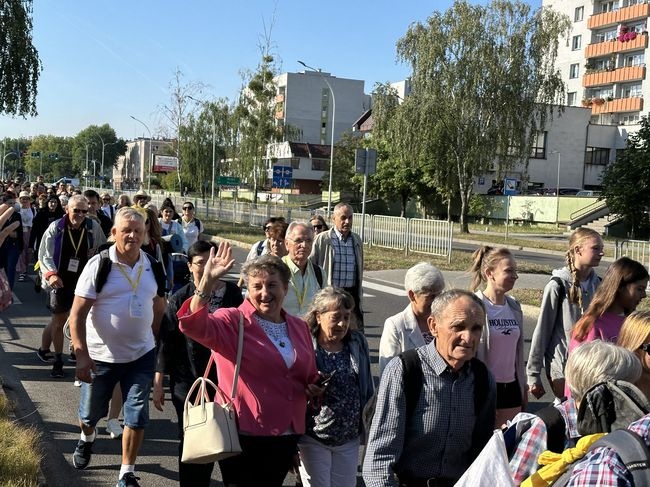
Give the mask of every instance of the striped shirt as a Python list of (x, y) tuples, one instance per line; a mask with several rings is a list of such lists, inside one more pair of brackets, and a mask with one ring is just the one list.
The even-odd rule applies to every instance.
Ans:
[(423, 378), (423, 389), (413, 414), (407, 422), (403, 380), (403, 368), (401, 359), (395, 358), (388, 363), (381, 377), (375, 413), (370, 431), (363, 471), (363, 477), (367, 487), (386, 487), (399, 485), (394, 474), (399, 473), (408, 478), (438, 478), (456, 481), (469, 466), (492, 435), (496, 403), (495, 383), (491, 373), (488, 397), (477, 419), (474, 409), (474, 375), (468, 363), (456, 374), (437, 352), (435, 339), (430, 344), (417, 349), (422, 362)]
[(353, 287), (357, 284), (356, 275), (357, 268), (356, 263), (356, 259), (354, 247), (354, 241), (350, 234), (344, 239), (341, 233), (335, 228), (331, 240), (334, 253), (334, 258), (332, 272), (332, 285), (343, 288), (348, 288)]

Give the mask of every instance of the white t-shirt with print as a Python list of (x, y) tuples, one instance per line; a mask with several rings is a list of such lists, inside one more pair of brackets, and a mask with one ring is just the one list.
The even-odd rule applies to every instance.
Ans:
[(493, 374), (497, 383), (512, 383), (515, 379), (516, 349), (520, 334), (520, 324), (516, 320), (511, 308), (507, 304), (501, 305), (494, 304), (488, 299), (484, 297), (483, 301), (486, 306), (486, 311), (488, 323), (490, 330), (490, 337), (489, 352), (487, 358), (487, 366)]

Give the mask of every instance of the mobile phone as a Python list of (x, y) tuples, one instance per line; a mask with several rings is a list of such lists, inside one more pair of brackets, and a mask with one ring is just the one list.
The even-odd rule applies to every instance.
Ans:
[(326, 387), (329, 383), (337, 371), (335, 370), (330, 373), (327, 373), (319, 372), (320, 378), (316, 384), (320, 387)]

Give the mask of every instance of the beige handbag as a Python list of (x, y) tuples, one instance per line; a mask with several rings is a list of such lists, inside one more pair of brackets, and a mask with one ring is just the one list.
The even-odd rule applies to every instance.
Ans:
[[(203, 464), (221, 460), (241, 453), (241, 447), (239, 442), (234, 401), (241, 364), (241, 359), (243, 348), (243, 314), (240, 313), (236, 364), (231, 395), (229, 400), (220, 388), (207, 378), (214, 361), (212, 353), (203, 377), (197, 378), (187, 394), (184, 406), (184, 441), (181, 461), (185, 463), (194, 463)], [(214, 401), (210, 402), (208, 392), (209, 387), (215, 390)], [(198, 393), (193, 405), (189, 399), (198, 387)], [(217, 402), (218, 397), (222, 403)]]

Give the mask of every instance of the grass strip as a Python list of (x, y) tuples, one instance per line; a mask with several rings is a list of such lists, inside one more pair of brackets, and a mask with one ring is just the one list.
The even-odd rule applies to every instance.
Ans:
[(33, 428), (15, 423), (11, 418), (11, 405), (4, 394), (0, 394), (0, 485), (4, 487), (38, 487), (38, 476), (40, 457), (38, 445), (39, 437), (38, 432)]

